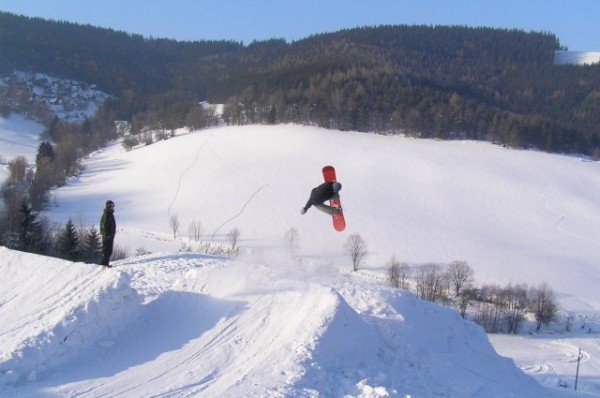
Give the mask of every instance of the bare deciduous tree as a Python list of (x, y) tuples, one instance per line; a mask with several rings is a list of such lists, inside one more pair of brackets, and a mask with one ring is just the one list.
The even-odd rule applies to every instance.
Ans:
[(469, 303), (477, 298), (478, 294), (477, 289), (469, 285), (463, 288), (460, 292), (458, 299), (458, 307), (460, 314), (463, 319), (466, 317), (466, 312), (469, 306)]
[(446, 272), (449, 284), (453, 290), (453, 294), (457, 297), (459, 297), (461, 289), (466, 285), (471, 283), (473, 280), (474, 272), (472, 268), (470, 267), (466, 261), (454, 261), (448, 265)]
[(294, 254), (297, 249), (298, 251), (299, 245), (299, 235), (298, 230), (294, 227), (292, 227), (285, 233), (284, 238), (289, 247), (292, 254)]
[(129, 257), (129, 253), (126, 248), (123, 247), (115, 244), (111, 258), (111, 261), (116, 261), (124, 259)]
[(537, 323), (536, 330), (540, 330), (542, 324), (547, 324), (555, 319), (558, 313), (558, 307), (555, 300), (553, 289), (545, 282), (538, 286), (530, 289), (529, 294), (531, 309), (535, 317)]
[(398, 260), (397, 260), (395, 256), (394, 255), (390, 261), (388, 271), (388, 280), (390, 283), (392, 287), (394, 287), (399, 288), (401, 283), (400, 281), (401, 277), (400, 270), (400, 264)]
[(526, 311), (528, 307), (527, 286), (524, 284), (520, 284), (514, 285), (510, 284), (503, 289), (502, 288), (500, 299), (503, 314), (506, 321), (507, 333), (517, 333), (520, 325), (524, 319)]
[(195, 242), (199, 242), (202, 234), (202, 226), (200, 222), (195, 220), (190, 223), (190, 224), (188, 228), (188, 233), (190, 238), (194, 240)]
[(501, 287), (495, 284), (483, 285), (479, 291), (479, 298), (476, 316), (475, 317), (475, 322), (482, 326), (487, 333), (497, 333), (500, 329), (501, 320), (500, 303), (500, 296)]
[(406, 290), (408, 290), (410, 287), (409, 283), (409, 279), (411, 275), (411, 270), (410, 266), (406, 263), (402, 262), (399, 267), (400, 275), (400, 288)]
[(574, 313), (573, 312), (569, 312), (565, 317), (565, 331), (568, 332), (572, 331), (573, 325), (574, 322), (576, 318)]
[(9, 175), (8, 179), (10, 182), (19, 183), (25, 182), (26, 177), (27, 173), (27, 166), (28, 168), (27, 159), (23, 156), (18, 156), (11, 161), (8, 166), (9, 171)]
[(169, 223), (174, 235), (174, 237), (178, 237), (176, 236), (179, 235), (179, 230), (180, 222), (177, 214), (171, 214), (170, 217)]
[(352, 234), (348, 239), (344, 247), (351, 257), (353, 265), (353, 270), (357, 271), (364, 260), (368, 253), (367, 249), (367, 245), (363, 238), (358, 234)]
[(410, 275), (410, 268), (408, 264), (403, 262), (398, 261), (394, 255), (389, 263), (388, 274), (388, 280), (392, 286), (404, 289), (408, 289), (408, 279)]
[(236, 249), (238, 240), (241, 233), (240, 232), (237, 228), (233, 228), (227, 235), (227, 236), (231, 245), (231, 249), (234, 250)]
[(445, 297), (444, 292), (444, 282), (445, 276), (441, 266), (436, 264), (431, 263), (421, 266), (419, 269), (416, 277), (417, 287), (417, 295), (421, 298), (433, 302), (439, 302)]

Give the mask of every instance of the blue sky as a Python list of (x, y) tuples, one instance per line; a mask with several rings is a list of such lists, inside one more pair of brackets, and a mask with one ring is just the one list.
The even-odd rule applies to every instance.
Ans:
[(169, 0), (0, 0), (0, 10), (31, 16), (91, 24), (148, 36), (173, 38), (180, 40), (229, 39), (246, 43), (275, 37), (296, 40), (312, 34), (365, 25), (394, 24), (410, 24), (487, 26), (553, 32), (570, 50), (600, 51), (600, 0), (364, 0), (309, 0), (297, 1), (275, 0)]

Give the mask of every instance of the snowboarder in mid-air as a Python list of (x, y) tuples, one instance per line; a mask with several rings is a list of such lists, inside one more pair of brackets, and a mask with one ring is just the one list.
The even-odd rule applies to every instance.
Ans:
[(341, 207), (330, 206), (323, 203), (332, 199), (339, 199), (339, 195), (338, 193), (341, 189), (341, 184), (338, 182), (324, 182), (324, 183), (312, 189), (310, 196), (305, 206), (301, 210), (301, 214), (305, 214), (310, 207), (312, 206), (325, 213), (331, 215), (342, 212)]
[[(325, 182), (322, 184), (312, 189), (309, 200), (301, 210), (301, 214), (305, 214), (310, 207), (314, 206), (319, 210), (333, 217), (332, 218), (334, 229), (339, 232), (343, 231), (346, 226), (345, 219), (342, 211), (339, 193), (341, 189), (341, 184), (337, 180), (335, 170), (333, 166), (324, 166), (322, 171)], [(329, 201), (329, 205), (324, 204), (325, 201)]]
[(116, 232), (116, 224), (114, 214), (114, 202), (109, 199), (106, 203), (100, 222), (100, 230), (102, 238), (102, 256), (100, 264), (108, 268), (112, 267), (109, 263), (113, 250), (114, 237)]

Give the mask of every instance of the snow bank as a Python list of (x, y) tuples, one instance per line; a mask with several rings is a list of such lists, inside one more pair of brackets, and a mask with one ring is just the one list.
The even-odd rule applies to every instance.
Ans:
[(88, 347), (110, 338), (127, 322), (139, 304), (137, 293), (129, 287), (129, 275), (118, 272), (108, 272), (96, 266), (76, 263), (13, 251), (0, 246), (0, 318), (2, 322), (0, 333), (0, 373), (4, 375), (5, 383), (13, 383), (26, 378), (31, 381), (39, 373), (68, 361)]

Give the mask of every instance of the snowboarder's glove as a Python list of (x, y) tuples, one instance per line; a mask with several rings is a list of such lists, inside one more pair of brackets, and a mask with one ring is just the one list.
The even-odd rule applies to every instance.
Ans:
[(300, 212), (302, 215), (306, 213), (307, 209), (303, 207)]

